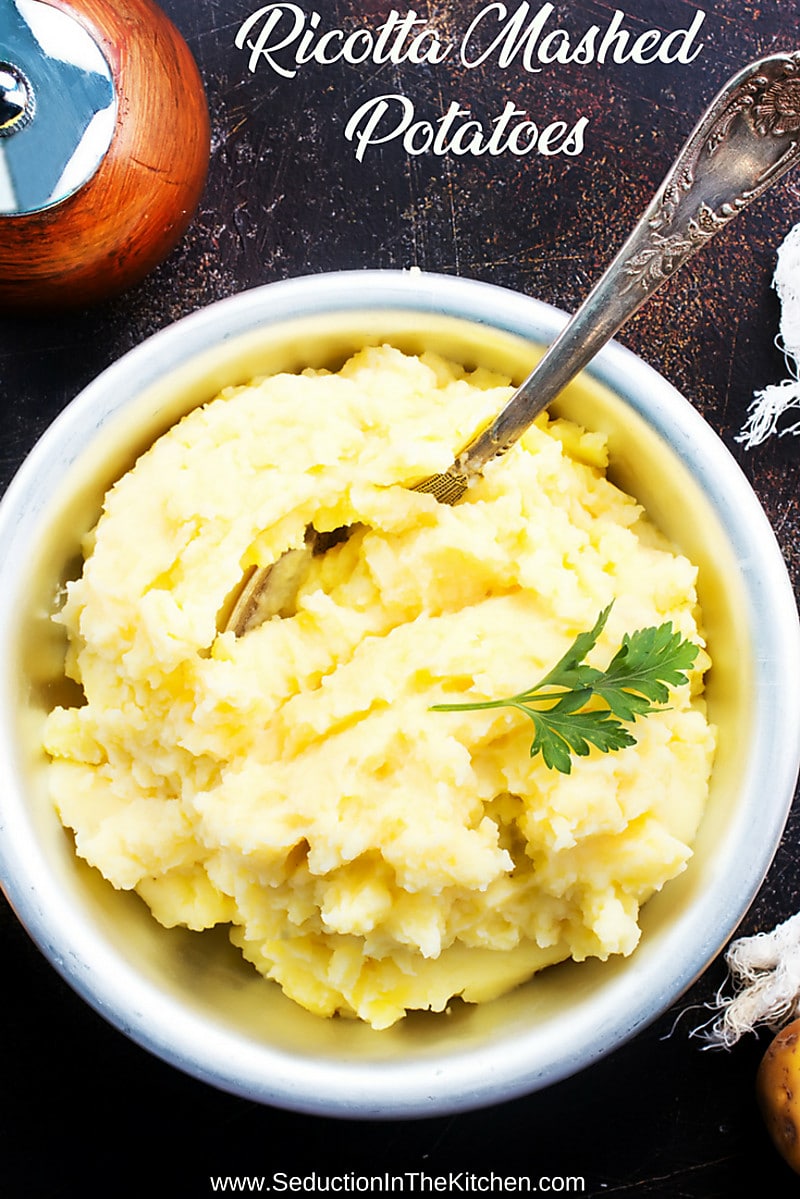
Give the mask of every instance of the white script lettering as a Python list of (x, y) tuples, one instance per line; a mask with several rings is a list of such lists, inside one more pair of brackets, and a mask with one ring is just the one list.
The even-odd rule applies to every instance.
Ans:
[(574, 45), (568, 31), (559, 28), (546, 31), (555, 10), (553, 3), (545, 3), (533, 14), (529, 0), (523, 0), (512, 14), (505, 3), (495, 2), (486, 5), (471, 21), (461, 42), (460, 55), (461, 64), (472, 70), (493, 58), (502, 70), (518, 62), (527, 73), (539, 73), (544, 65), (597, 62), (634, 63), (645, 65), (655, 62), (689, 64), (697, 58), (704, 44), (695, 41), (705, 20), (705, 11), (697, 10), (690, 26), (667, 33), (658, 29), (649, 29), (635, 36), (624, 27), (627, 17), (622, 10), (616, 9), (606, 28), (593, 24)]
[(435, 65), (441, 62), (451, 53), (453, 45), (441, 41), (437, 33), (412, 8), (403, 16), (393, 8), (385, 21), (373, 31), (363, 26), (348, 33), (338, 27), (320, 32), (321, 16), (315, 11), (308, 14), (295, 3), (276, 2), (261, 7), (242, 22), (235, 36), (236, 48), (250, 50), (248, 68), (253, 74), (262, 63), (284, 78), (295, 78), (298, 68), (313, 62), (326, 67), (342, 60), (356, 66), (368, 61), (376, 65), (411, 63), (417, 65), (428, 63)]
[(468, 110), (453, 100), (443, 116), (436, 120), (418, 119), (414, 103), (408, 97), (396, 93), (375, 97), (362, 104), (348, 120), (344, 133), (346, 140), (355, 144), (355, 158), (362, 163), (369, 148), (400, 140), (406, 153), (413, 156), (430, 153), (441, 157), (449, 153), (460, 156), (497, 155), (507, 151), (519, 157), (534, 152), (550, 156), (562, 153), (568, 156), (578, 156), (583, 150), (588, 118), (580, 117), (570, 129), (566, 121), (557, 120), (541, 128), (510, 101), (506, 102), (503, 112), (492, 120), (490, 130)]

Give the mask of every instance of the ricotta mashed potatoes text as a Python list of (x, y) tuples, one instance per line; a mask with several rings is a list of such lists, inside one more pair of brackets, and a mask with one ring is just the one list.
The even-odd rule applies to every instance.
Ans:
[[(715, 741), (700, 694), (708, 658), (702, 648), (688, 685), (675, 690), (668, 707), (636, 723), (634, 748), (577, 759), (569, 776), (531, 759), (529, 722), (509, 709), (432, 714), (433, 703), (514, 694), (540, 678), (613, 599), (612, 614), (590, 660), (605, 665), (626, 632), (667, 621), (701, 646), (693, 565), (665, 542), (634, 501), (607, 480), (604, 437), (544, 415), (454, 508), (408, 486), (448, 467), (457, 451), (501, 408), (511, 388), (484, 370), (468, 372), (432, 354), (414, 359), (386, 345), (357, 353), (340, 371), (279, 375), (226, 391), (179, 422), (108, 492), (100, 521), (85, 543), (85, 563), (58, 616), (69, 636), (67, 672), (83, 686), (85, 704), (51, 712), (45, 734), (54, 800), (80, 854), (118, 888), (137, 890), (162, 924), (199, 930), (225, 923), (247, 960), (313, 1013), (356, 1015), (381, 1030), (412, 1009), (443, 1010), (457, 995), (472, 1003), (493, 998), (555, 961), (631, 953), (638, 941), (640, 904), (685, 868), (706, 795)], [(240, 637), (220, 629), (226, 607), (247, 570), (302, 544), (308, 524), (321, 531), (357, 524), (353, 537), (314, 559), (292, 615), (270, 620)]]

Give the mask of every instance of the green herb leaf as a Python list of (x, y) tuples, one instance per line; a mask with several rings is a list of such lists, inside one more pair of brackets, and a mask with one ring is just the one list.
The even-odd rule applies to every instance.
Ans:
[(691, 668), (697, 655), (697, 646), (683, 639), (669, 624), (646, 628), (630, 636), (626, 634), (621, 645), (595, 689), (622, 719), (631, 719), (617, 705), (623, 709), (633, 693), (652, 703), (665, 704), (669, 695), (668, 685), (677, 686), (687, 682), (685, 672)]
[(584, 660), (594, 647), (606, 624), (612, 606), (610, 603), (600, 614), (591, 630), (578, 634), (568, 650), (547, 675), (536, 684), (532, 691), (538, 691), (547, 686), (556, 685), (571, 689), (589, 686), (600, 676), (600, 672), (586, 665)]
[(527, 715), (534, 724), (534, 736), (530, 751), (532, 757), (541, 754), (546, 767), (570, 774), (572, 755), (587, 756), (593, 746), (605, 753), (635, 745), (635, 737), (623, 724), (648, 715), (669, 700), (669, 688), (685, 684), (699, 648), (673, 629), (671, 622), (626, 634), (604, 672), (588, 665), (584, 659), (595, 646), (608, 618), (611, 604), (602, 611), (591, 629), (578, 634), (567, 652), (534, 687), (510, 697), (494, 700), (433, 705), (432, 711), (460, 711), (510, 707)]
[(576, 712), (562, 711), (558, 705), (547, 712), (526, 709), (534, 724), (535, 733), (530, 752), (532, 758), (540, 752), (547, 767), (567, 774), (571, 773), (571, 755), (588, 756), (592, 745), (605, 753), (635, 744), (635, 739), (621, 722), (604, 709), (596, 709)]

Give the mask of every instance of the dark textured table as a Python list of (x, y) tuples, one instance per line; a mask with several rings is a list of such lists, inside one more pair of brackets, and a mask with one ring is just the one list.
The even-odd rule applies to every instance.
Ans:
[[(211, 170), (201, 210), (171, 258), (135, 290), (97, 308), (45, 319), (4, 319), (0, 325), (1, 479), (5, 486), (33, 443), (69, 400), (104, 367), (158, 328), (218, 298), (266, 281), (340, 268), (420, 268), (492, 281), (572, 311), (642, 208), (703, 105), (728, 76), (751, 59), (800, 44), (795, 7), (744, 0), (714, 0), (702, 11), (690, 0), (630, 0), (624, 26), (635, 32), (696, 28), (691, 63), (555, 63), (527, 73), (518, 58), (503, 69), (496, 54), (469, 69), (457, 61), (304, 65), (291, 77), (260, 61), (250, 72), (247, 52), (235, 47), (236, 30), (259, 7), (250, 0), (165, 0), (163, 6), (187, 38), (205, 79), (213, 125)], [(755, 1109), (752, 1078), (766, 1038), (750, 1037), (730, 1053), (702, 1052), (680, 1011), (710, 1001), (726, 975), (718, 960), (679, 1004), (631, 1042), (579, 1076), (498, 1108), (431, 1120), (345, 1123), (262, 1108), (185, 1077), (138, 1048), (86, 1007), (56, 975), (3, 904), (0, 923), (3, 970), (0, 1192), (10, 1199), (212, 1193), (211, 1175), (369, 1175), (379, 1171), (456, 1173), (449, 1190), (458, 1193), (461, 1172), (584, 1177), (591, 1196), (724, 1197), (795, 1194), (800, 1184), (771, 1149)], [(770, 516), (796, 585), (800, 586), (798, 510), (799, 441), (788, 436), (747, 451), (735, 440), (753, 392), (786, 374), (774, 343), (779, 311), (771, 281), (778, 244), (800, 216), (800, 177), (796, 175), (743, 215), (629, 324), (620, 339), (692, 399), (738, 459)], [(587, 118), (581, 154), (410, 154), (397, 139), (366, 148), (361, 162), (344, 131), (359, 106), (381, 94), (402, 94), (414, 104), (415, 119), (437, 120), (455, 100), (488, 128), (510, 100), (539, 124)], [(742, 930), (768, 928), (800, 906), (799, 808)], [(319, 0), (320, 28), (376, 29), (392, 10), (386, 0)], [(417, 13), (454, 41), (485, 6), (477, 0), (419, 0)], [(607, 27), (615, 8), (602, 0), (564, 1), (550, 15), (547, 29), (564, 28), (576, 40), (591, 24)], [(287, 72), (294, 67), (289, 48), (275, 55)]]

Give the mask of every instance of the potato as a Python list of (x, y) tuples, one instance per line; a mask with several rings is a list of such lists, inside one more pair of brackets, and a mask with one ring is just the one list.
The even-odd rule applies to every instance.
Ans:
[(800, 1174), (800, 1019), (795, 1019), (777, 1034), (769, 1046), (760, 1064), (756, 1079), (756, 1088), (759, 1105), (769, 1133), (777, 1149), (792, 1169)]

